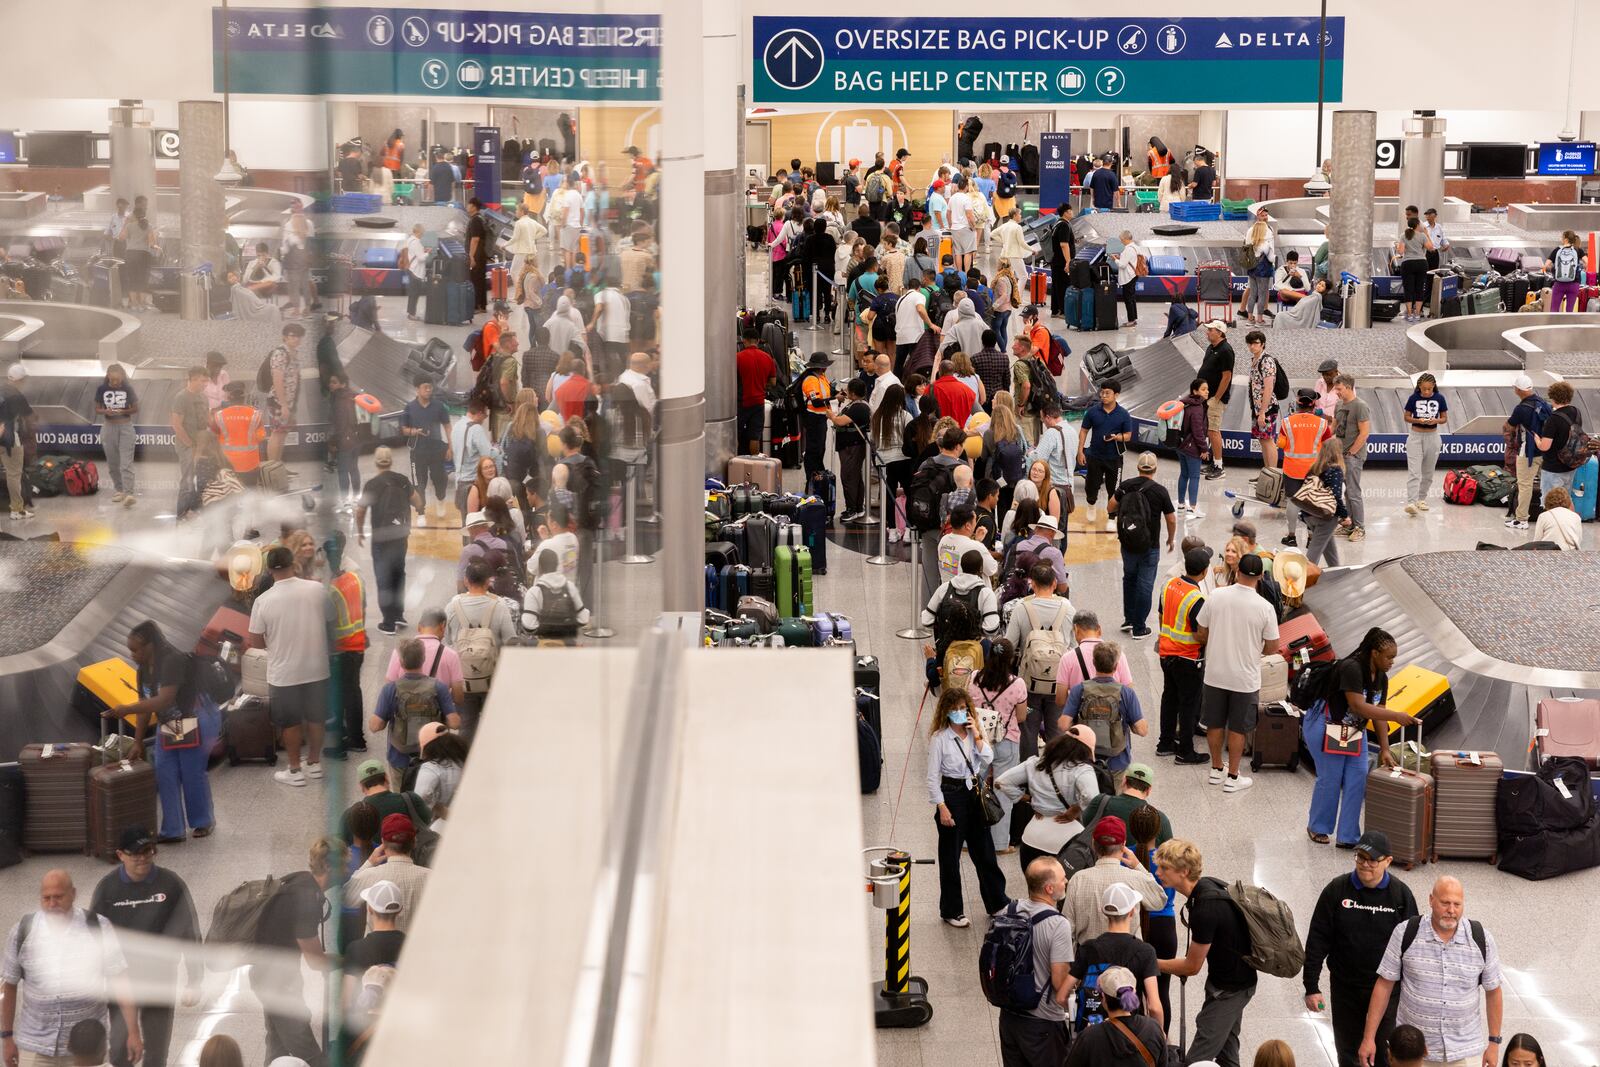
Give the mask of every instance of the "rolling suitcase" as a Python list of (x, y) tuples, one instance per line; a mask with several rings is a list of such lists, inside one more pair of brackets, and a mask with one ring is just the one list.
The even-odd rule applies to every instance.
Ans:
[(1433, 833), (1435, 810), (1434, 780), (1431, 775), (1399, 767), (1393, 768), (1378, 767), (1368, 774), (1363, 826), (1367, 830), (1379, 830), (1387, 835), (1395, 861), (1408, 870), (1418, 864), (1429, 862), (1433, 854)]
[(767, 569), (773, 567), (773, 556), (777, 541), (777, 523), (771, 516), (758, 512), (749, 516), (745, 520), (746, 545), (747, 553), (742, 560), (753, 569)]
[(1093, 296), (1094, 328), (1099, 331), (1112, 331), (1118, 329), (1117, 310), (1117, 299), (1115, 290), (1106, 285), (1098, 285), (1092, 290)]
[(14, 763), (0, 765), (0, 869), (21, 863), (25, 814), (25, 798), (23, 777), (20, 767)]
[(719, 577), (720, 569), (717, 565), (707, 563), (705, 567), (705, 605), (707, 609), (720, 610), (721, 606), (720, 595), (721, 590)]
[(741, 562), (748, 558), (748, 544), (746, 534), (746, 529), (742, 520), (735, 520), (722, 523), (718, 530), (718, 539), (734, 546), (738, 559), (734, 562)]
[(30, 744), (21, 750), (18, 760), (23, 777), (26, 800), (22, 846), (30, 852), (84, 852), (87, 842), (87, 780), (93, 758), (90, 744), (73, 743), (69, 744)]
[(795, 570), (794, 591), (797, 615), (804, 616), (813, 614), (813, 568), (811, 555), (809, 549), (802, 548), (794, 550), (794, 566)]
[(812, 641), (812, 633), (810, 624), (803, 619), (792, 617), (781, 620), (775, 633), (785, 647), (811, 647)]
[(796, 616), (794, 590), (796, 572), (795, 567), (795, 554), (805, 548), (795, 548), (788, 545), (780, 545), (775, 551), (774, 561), (775, 593), (774, 603), (781, 617), (790, 618)]
[(822, 501), (825, 510), (826, 526), (833, 527), (837, 508), (837, 478), (832, 470), (818, 470), (813, 472), (808, 482), (807, 489), (808, 494)]
[(881, 673), (878, 659), (874, 656), (858, 656), (855, 661), (854, 676), (854, 684), (858, 694), (869, 694), (871, 699), (864, 705), (858, 699), (858, 706), (877, 736), (882, 737), (881, 712), (879, 705), (879, 697), (881, 690)]
[(1286, 702), (1277, 701), (1260, 704), (1257, 723), (1251, 742), (1251, 767), (1254, 772), (1265, 766), (1281, 767), (1291, 771), (1297, 770), (1300, 761), (1301, 739), (1301, 719)]
[(1284, 503), (1285, 489), (1283, 472), (1280, 468), (1263, 466), (1257, 476), (1251, 480), (1253, 492), (1256, 499), (1270, 506), (1280, 506)]
[(1583, 521), (1595, 521), (1596, 515), (1597, 491), (1600, 491), (1600, 457), (1591, 456), (1573, 475), (1571, 486), (1571, 495), (1574, 509)]
[(735, 546), (729, 542), (721, 541), (708, 542), (705, 548), (705, 560), (708, 565), (714, 565), (719, 573), (723, 566), (739, 563), (741, 559)]
[(1064, 289), (1062, 296), (1062, 317), (1070, 328), (1077, 329), (1081, 321), (1081, 298), (1084, 291), (1068, 287)]
[(1600, 700), (1568, 696), (1544, 698), (1536, 707), (1534, 747), (1535, 755), (1540, 762), (1553, 757), (1563, 757), (1582, 760), (1591, 768), (1600, 767)]
[(1481, 858), (1494, 862), (1498, 852), (1495, 806), (1498, 786), (1504, 769), (1500, 757), (1494, 752), (1433, 752), (1431, 766), (1435, 784), (1435, 827), (1432, 857)]
[(433, 325), (444, 325), (448, 323), (448, 295), (451, 283), (447, 282), (443, 276), (436, 274), (427, 279), (424, 295), (424, 322)]
[(1336, 657), (1331, 643), (1322, 627), (1313, 614), (1308, 611), (1280, 625), (1280, 649), (1291, 668), (1291, 675), (1307, 662), (1316, 661), (1332, 662)]
[(752, 484), (764, 493), (778, 492), (781, 487), (781, 477), (782, 465), (779, 460), (766, 456), (740, 456), (729, 460), (728, 473), (730, 483), (736, 482)]
[[(136, 682), (136, 669), (124, 660), (115, 657), (85, 666), (78, 671), (71, 706), (93, 724), (97, 733), (102, 731), (102, 713), (109, 708), (134, 702), (140, 700)], [(129, 725), (133, 725), (132, 717), (125, 717)]]
[(751, 567), (749, 587), (753, 597), (759, 597), (769, 601), (774, 601), (776, 596), (775, 581), (775, 573), (773, 567)]
[(827, 521), (827, 506), (817, 499), (807, 499), (795, 509), (795, 521), (801, 528), (804, 547), (810, 552), (814, 573), (825, 575), (827, 571), (826, 559), (827, 541), (826, 531)]
[(245, 693), (222, 706), (222, 728), (225, 753), (230, 766), (236, 766), (243, 760), (261, 761), (271, 765), (276, 763), (276, 735), (271, 720), (268, 702), (265, 698)]
[(500, 301), (507, 300), (509, 291), (509, 269), (503, 265), (496, 264), (490, 266), (488, 270), (488, 287), (490, 299)]
[(1049, 278), (1049, 272), (1041, 268), (1031, 268), (1028, 276), (1030, 302), (1036, 305), (1043, 305), (1048, 301)]
[(116, 862), (117, 846), (124, 831), (136, 827), (154, 831), (157, 826), (157, 791), (154, 767), (143, 759), (125, 760), (93, 768), (88, 775), (88, 849), (90, 854), (108, 862)]
[(736, 564), (722, 568), (721, 576), (722, 586), (720, 601), (730, 611), (738, 603), (741, 598), (749, 595), (750, 568), (741, 564)]
[(1095, 289), (1087, 288), (1073, 290), (1079, 296), (1078, 316), (1075, 322), (1069, 319), (1080, 331), (1091, 332), (1095, 330)]
[[(1424, 737), (1430, 734), (1455, 713), (1455, 703), (1448, 679), (1444, 676), (1416, 665), (1409, 665), (1389, 677), (1387, 693), (1384, 704), (1389, 709), (1411, 715), (1421, 720), (1421, 732)], [(1392, 739), (1400, 729), (1397, 723), (1384, 723)], [(1368, 728), (1375, 733), (1381, 724), (1373, 723)]]
[(728, 491), (730, 506), (730, 518), (739, 519), (749, 514), (752, 510), (751, 487), (742, 484), (731, 486)]
[(194, 650), (196, 654), (213, 657), (220, 656), (222, 642), (230, 642), (237, 648), (242, 648), (244, 640), (249, 630), (249, 618), (247, 614), (231, 607), (219, 607), (203, 629)]

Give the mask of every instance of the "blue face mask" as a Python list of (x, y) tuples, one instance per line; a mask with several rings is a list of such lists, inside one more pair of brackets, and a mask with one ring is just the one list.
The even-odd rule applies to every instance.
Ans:
[(957, 709), (950, 712), (947, 718), (948, 723), (952, 725), (964, 725), (969, 722), (968, 713), (965, 709)]

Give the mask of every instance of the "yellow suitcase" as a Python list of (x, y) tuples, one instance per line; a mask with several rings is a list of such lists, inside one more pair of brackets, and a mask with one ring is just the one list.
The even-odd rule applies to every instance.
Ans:
[[(1445, 676), (1416, 665), (1409, 665), (1390, 675), (1384, 707), (1417, 717), (1421, 722), (1421, 730), (1424, 737), (1436, 730), (1439, 725), (1454, 715), (1456, 708), (1449, 682)], [(1370, 723), (1372, 730), (1385, 726), (1392, 741), (1398, 739), (1399, 723)]]
[[(136, 678), (136, 667), (119, 658), (112, 658), (85, 666), (78, 672), (72, 704), (74, 709), (94, 723), (98, 733), (110, 732), (110, 723), (101, 719), (101, 713), (108, 708), (127, 704), (139, 700)], [(125, 715), (124, 719), (130, 727), (134, 725), (133, 717)]]

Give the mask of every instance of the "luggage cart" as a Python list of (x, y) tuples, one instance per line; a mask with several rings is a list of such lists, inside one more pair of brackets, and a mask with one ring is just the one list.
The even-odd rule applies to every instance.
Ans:
[(1233, 321), (1232, 269), (1223, 261), (1208, 261), (1197, 266), (1197, 310), (1202, 321), (1209, 321), (1219, 316), (1208, 314), (1208, 309), (1221, 308), (1220, 320), (1232, 327)]

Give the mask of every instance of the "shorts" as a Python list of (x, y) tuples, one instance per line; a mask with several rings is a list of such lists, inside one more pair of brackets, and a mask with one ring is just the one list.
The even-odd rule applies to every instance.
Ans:
[(269, 685), (269, 702), (271, 719), (274, 725), (281, 728), (324, 722), (327, 717), (327, 680), (322, 680), (287, 686)]
[(1243, 693), (1218, 688), (1207, 684), (1203, 688), (1201, 724), (1208, 729), (1226, 729), (1230, 732), (1248, 735), (1254, 733), (1259, 705), (1259, 691)]
[(1276, 404), (1268, 407), (1264, 424), (1264, 429), (1258, 427), (1253, 416), (1252, 420), (1250, 434), (1253, 439), (1265, 441), (1273, 441), (1277, 439), (1279, 424), (1279, 410)]
[(1217, 397), (1212, 397), (1207, 400), (1207, 429), (1221, 431), (1223, 416), (1226, 409), (1226, 402)]
[(292, 415), (283, 414), (279, 404), (275, 397), (269, 397), (265, 405), (266, 411), (266, 417), (264, 421), (264, 428), (268, 434), (279, 433), (286, 433), (296, 428), (296, 423)]
[(962, 228), (951, 231), (952, 243), (952, 254), (957, 256), (976, 252), (976, 235), (974, 230), (970, 228)]
[(563, 226), (560, 231), (560, 247), (565, 252), (577, 252), (581, 231), (578, 227)]

